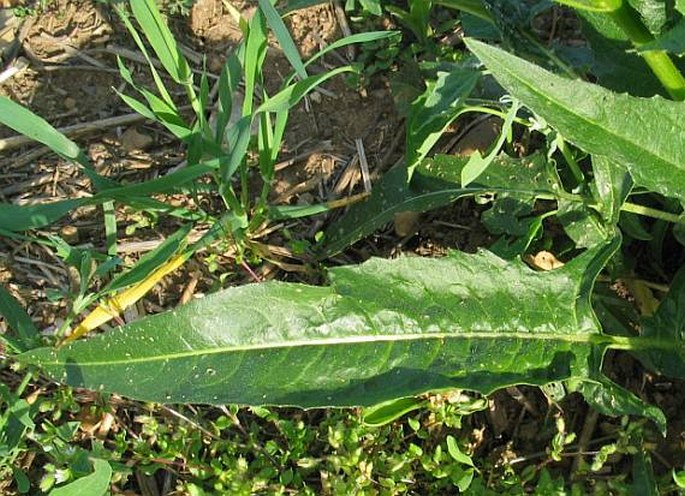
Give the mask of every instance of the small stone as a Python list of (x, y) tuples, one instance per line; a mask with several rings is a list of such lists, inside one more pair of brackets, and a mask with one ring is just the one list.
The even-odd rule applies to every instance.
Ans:
[(154, 141), (153, 137), (147, 134), (142, 133), (135, 127), (130, 127), (120, 136), (120, 142), (123, 149), (128, 152), (136, 150), (141, 151), (147, 149)]
[(66, 109), (71, 110), (75, 108), (77, 104), (77, 102), (74, 98), (70, 97), (66, 97), (63, 102)]
[(207, 68), (209, 72), (216, 75), (220, 74), (224, 66), (224, 62), (220, 56), (214, 55), (210, 55), (208, 58)]
[(321, 94), (315, 91), (311, 93), (309, 97), (311, 101), (318, 104), (321, 103), (322, 99), (322, 98)]
[(394, 217), (394, 226), (396, 235), (403, 237), (414, 234), (418, 228), (420, 216), (419, 213), (411, 211), (397, 212)]
[(64, 241), (70, 244), (77, 244), (79, 241), (79, 231), (77, 227), (70, 225), (66, 225), (68, 226), (63, 226), (60, 230), (60, 235)]

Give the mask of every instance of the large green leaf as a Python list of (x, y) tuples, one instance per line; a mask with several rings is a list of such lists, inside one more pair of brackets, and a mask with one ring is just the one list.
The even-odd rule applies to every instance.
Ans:
[(474, 40), (467, 40), (467, 45), (492, 72), (496, 79), (514, 96), (560, 131), (569, 140), (590, 153), (608, 157), (627, 168), (637, 184), (666, 195), (685, 200), (685, 108), (680, 102), (675, 102), (656, 96), (649, 99), (614, 93), (599, 86), (580, 81), (564, 79), (504, 51)]
[(601, 335), (589, 299), (595, 278), (619, 244), (615, 242), (600, 249), (589, 250), (560, 269), (548, 272), (535, 272), (519, 261), (507, 262), (485, 251), (472, 255), (456, 252), (440, 259), (405, 257), (395, 260), (373, 259), (359, 266), (333, 268), (330, 272), (331, 286), (321, 287), (275, 282), (242, 286), (218, 292), (169, 312), (145, 318), (86, 341), (78, 342), (57, 349), (41, 348), (16, 357), (22, 362), (37, 364), (52, 378), (73, 386), (109, 391), (145, 401), (297, 405), (302, 407), (366, 405), (443, 388), (464, 388), (487, 393), (509, 384), (540, 384), (575, 377), (589, 377), (591, 360), (613, 338)]

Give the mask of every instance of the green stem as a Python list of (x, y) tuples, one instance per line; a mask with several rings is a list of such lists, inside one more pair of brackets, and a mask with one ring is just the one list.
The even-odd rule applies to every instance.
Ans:
[(624, 211), (658, 219), (674, 223), (683, 223), (681, 215), (663, 211), (637, 204), (627, 202), (622, 205), (621, 210)]
[(22, 396), (32, 377), (32, 374), (28, 371), (24, 376), (21, 382), (15, 391), (16, 396), (18, 397)]
[(585, 180), (583, 173), (579, 165), (573, 156), (566, 143), (562, 136), (558, 134), (557, 137), (557, 145), (559, 150), (564, 157), (578, 185), (579, 184), (583, 184)]
[[(507, 116), (507, 112), (496, 109), (490, 107), (478, 105), (469, 105), (468, 107), (460, 111), (460, 115), (470, 112), (475, 112), (479, 113), (488, 114), (499, 117), (504, 120)], [(531, 127), (531, 122), (523, 118), (515, 117), (513, 122), (527, 127)], [(494, 102), (484, 101), (484, 103), (495, 104)]]
[[(646, 51), (641, 54), (645, 61), (672, 98), (679, 101), (685, 100), (685, 78), (675, 65), (667, 53), (661, 49), (652, 51)], [(647, 43), (654, 41), (654, 37), (640, 19), (638, 14), (629, 4), (624, 0), (619, 8), (606, 14), (617, 24), (628, 37), (632, 44), (637, 48)]]

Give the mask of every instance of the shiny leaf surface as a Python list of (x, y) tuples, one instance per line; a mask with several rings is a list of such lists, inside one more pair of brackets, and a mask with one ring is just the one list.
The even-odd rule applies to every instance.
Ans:
[(590, 358), (603, 350), (607, 336), (602, 335), (588, 299), (595, 277), (616, 248), (616, 242), (601, 249), (589, 250), (557, 271), (535, 272), (519, 261), (507, 262), (485, 251), (474, 255), (455, 252), (441, 259), (406, 257), (395, 260), (373, 259), (359, 266), (330, 269), (331, 286), (320, 287), (274, 282), (243, 286), (218, 292), (166, 313), (145, 318), (89, 340), (66, 345), (58, 349), (38, 349), (19, 356), (19, 360), (39, 365), (50, 377), (70, 385), (108, 391), (142, 400), (173, 403), (177, 402), (299, 405), (305, 407), (367, 405), (444, 388), (463, 388), (487, 393), (509, 384), (541, 384), (589, 374)]

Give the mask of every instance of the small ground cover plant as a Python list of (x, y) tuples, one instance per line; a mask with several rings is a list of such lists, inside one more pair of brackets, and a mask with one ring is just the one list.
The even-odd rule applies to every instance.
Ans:
[[(604, 358), (613, 350), (628, 352), (655, 373), (685, 380), (685, 331), (682, 326), (685, 271), (669, 266), (670, 289), (652, 311), (610, 318), (622, 299), (599, 289), (598, 278), (620, 278), (627, 274), (625, 246), (628, 241), (657, 235), (646, 231), (636, 214), (655, 219), (676, 239), (682, 239), (681, 201), (685, 198), (685, 139), (682, 73), (668, 52), (682, 53), (677, 37), (685, 11), (680, 3), (649, 11), (647, 2), (563, 2), (577, 9), (587, 28), (605, 36), (590, 39), (595, 54), (631, 43), (634, 51), (620, 53), (655, 80), (632, 88), (615, 86), (609, 68), (591, 72), (597, 82), (582, 81), (583, 69), (530, 41), (529, 21), (545, 2), (531, 2), (507, 16), (505, 2), (436, 2), (471, 14), (462, 16), (462, 24), (476, 33), (464, 41), (471, 54), (433, 71), (434, 77), (408, 110), (405, 160), (385, 173), (367, 201), (352, 205), (340, 219), (328, 227), (316, 249), (321, 261), (339, 252), (405, 212), (425, 212), (469, 196), (486, 207), (481, 219), (498, 240), (488, 249), (471, 254), (455, 251), (442, 258), (372, 259), (359, 265), (329, 268), (327, 286), (274, 282), (229, 288), (160, 315), (146, 317), (89, 339), (75, 341), (208, 243), (227, 233), (246, 244), (249, 236), (271, 216), (303, 215), (321, 210), (270, 209), (264, 189), (253, 205), (247, 191), (246, 155), (253, 123), (257, 122), (258, 172), (268, 186), (290, 106), (314, 85), (343, 70), (307, 77), (305, 64), (290, 57), (300, 79), (254, 109), (251, 97), (242, 107), (237, 123), (229, 128), (231, 99), (223, 100), (216, 130), (204, 116), (209, 89), (205, 79), (196, 95), (183, 62), (149, 2), (131, 2), (132, 10), (167, 72), (186, 90), (197, 121), (188, 126), (161, 82), (156, 93), (138, 86), (122, 63), (121, 75), (145, 102), (123, 96), (134, 109), (160, 122), (187, 145), (189, 166), (153, 183), (120, 187), (93, 172), (77, 148), (41, 123), (37, 139), (80, 163), (99, 192), (83, 202), (145, 201), (149, 208), (162, 208), (143, 195), (185, 185), (208, 173), (227, 210), (204, 240), (187, 247), (182, 229), (131, 271), (113, 279), (105, 291), (88, 295), (84, 285), (73, 318), (95, 301), (101, 306), (74, 331), (66, 344), (44, 346), (29, 316), (3, 291), (0, 308), (13, 332), (3, 337), (19, 364), (34, 366), (57, 382), (151, 402), (176, 404), (251, 405), (268, 418), (264, 405), (308, 408), (365, 406), (367, 425), (382, 426), (427, 404), (424, 394), (467, 390), (485, 394), (523, 384), (556, 388), (561, 395), (577, 391), (599, 412), (611, 416), (632, 415), (647, 417), (661, 434), (668, 428), (664, 414), (603, 374)], [(485, 494), (493, 490), (454, 438), (446, 436), (427, 458), (418, 446), (407, 454), (451, 488)], [(460, 116), (483, 112), (502, 118), (502, 133), (485, 156), (429, 155), (447, 127)], [(266, 1), (260, 14), (246, 24), (246, 41), (222, 73), (224, 96), (237, 87), (241, 66), (247, 95), (257, 92), (258, 72), (269, 22), (277, 35), (283, 24)], [(613, 449), (634, 454), (633, 492), (658, 494), (639, 427), (626, 427), (628, 440), (599, 451), (593, 465), (599, 470)], [(6, 204), (6, 231), (16, 233), (54, 221), (80, 202), (18, 209)], [(545, 234), (552, 219), (562, 228), (564, 264), (552, 270), (534, 271), (521, 258), (553, 239)], [(574, 439), (558, 421), (549, 457), (557, 460)], [(21, 388), (6, 394), (7, 419), (25, 419)], [(405, 16), (418, 33), (430, 14), (412, 1), (409, 10), (392, 14)], [(506, 153), (516, 133), (542, 143), (528, 153)], [(105, 465), (92, 463), (92, 473), (75, 481), (84, 484), (110, 479)], [(540, 469), (535, 478), (539, 492), (565, 486)], [(30, 124), (18, 130), (28, 134), (38, 119), (7, 100), (3, 104)], [(682, 487), (682, 467), (677, 467), (668, 488)], [(388, 493), (402, 493), (394, 478), (387, 478)], [(102, 297), (126, 286), (127, 291), (107, 300)], [(61, 244), (67, 255), (89, 258)], [(331, 446), (344, 444), (333, 431)], [(522, 489), (527, 481), (517, 479), (511, 484)], [(379, 39), (378, 33), (351, 41)]]

